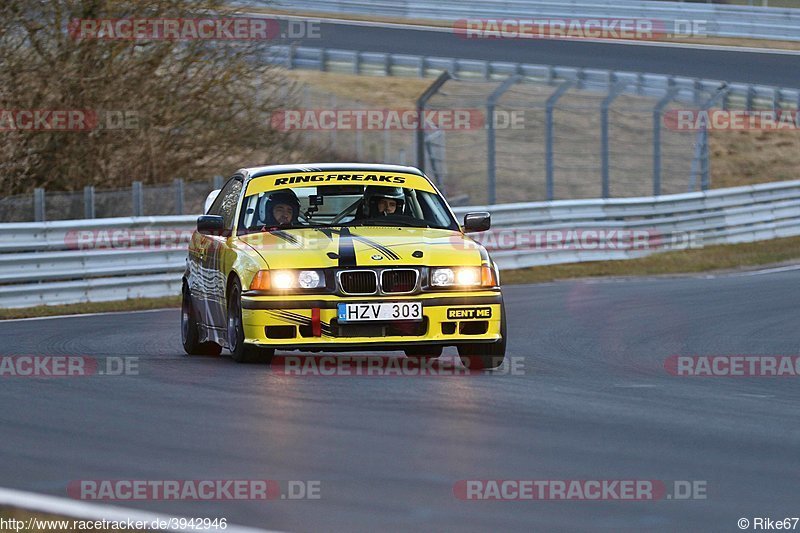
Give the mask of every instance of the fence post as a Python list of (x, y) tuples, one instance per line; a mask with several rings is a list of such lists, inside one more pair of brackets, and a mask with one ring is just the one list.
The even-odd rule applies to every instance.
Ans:
[(553, 116), (555, 106), (560, 98), (577, 83), (573, 80), (569, 80), (562, 83), (558, 88), (548, 99), (546, 103), (546, 200), (551, 202), (554, 198), (554, 125)]
[[(329, 141), (332, 148), (336, 148), (337, 131), (337, 127), (334, 127), (329, 130), (330, 132), (330, 137)], [(334, 93), (329, 96), (329, 110), (336, 110), (338, 105), (337, 97)]]
[(43, 222), (46, 220), (45, 199), (45, 189), (41, 188), (34, 188), (34, 220), (37, 222)]
[[(692, 169), (689, 190), (694, 190), (697, 181), (698, 163), (701, 183), (701, 190), (707, 190), (710, 185), (710, 168), (708, 139), (709, 135), (705, 122), (697, 135), (697, 139), (695, 149), (695, 158), (692, 162)], [(701, 112), (707, 112), (720, 98), (724, 98), (729, 93), (730, 89), (726, 83), (722, 83), (714, 94), (704, 102), (700, 108)]]
[(496, 105), (501, 96), (513, 85), (519, 81), (520, 77), (517, 74), (509, 77), (496, 89), (491, 93), (487, 100), (486, 107), (487, 112), (485, 117), (487, 132), (487, 172), (488, 180), (487, 201), (490, 206), (496, 204), (496, 158), (495, 113)]
[(89, 219), (94, 219), (96, 215), (95, 212), (95, 191), (94, 186), (84, 186), (84, 218)]
[(143, 204), (142, 183), (139, 181), (134, 181), (132, 184), (132, 204), (133, 216), (143, 216)]
[(601, 149), (602, 171), (602, 198), (610, 198), (610, 157), (609, 120), (609, 110), (614, 101), (624, 90), (628, 84), (627, 82), (619, 82), (610, 88), (609, 93), (602, 103), (601, 108)]
[(179, 178), (174, 179), (175, 195), (175, 207), (176, 215), (182, 215), (184, 212), (184, 184), (183, 179)]
[(417, 100), (417, 116), (419, 124), (416, 133), (416, 152), (417, 166), (421, 171), (425, 172), (425, 132), (424, 127), (422, 127), (425, 109), (425, 106), (432, 96), (436, 94), (443, 84), (453, 77), (449, 71), (444, 71), (423, 93)]
[(360, 128), (355, 131), (355, 146), (357, 161), (362, 162), (364, 158), (363, 153), (363, 132)]
[[(653, 195), (658, 197), (661, 193), (661, 181), (662, 159), (661, 143), (662, 119), (664, 109), (675, 97), (679, 91), (676, 87), (671, 86), (663, 98), (654, 106), (653, 114)], [(672, 86), (673, 80), (670, 80)]]
[(383, 131), (383, 154), (382, 160), (383, 158), (384, 163), (389, 163), (391, 157), (390, 153), (391, 139), (391, 130), (387, 128)]

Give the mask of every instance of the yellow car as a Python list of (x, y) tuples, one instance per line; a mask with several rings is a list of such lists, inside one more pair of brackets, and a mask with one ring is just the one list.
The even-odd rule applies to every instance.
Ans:
[(355, 164), (316, 164), (259, 167), (240, 170), (209, 197), (206, 214), (199, 217), (190, 245), (183, 282), (182, 339), (186, 353), (218, 355), (225, 346), (237, 362), (269, 362), (275, 350), (330, 351), (403, 350), (407, 357), (422, 359), (439, 357), (444, 346), (456, 346), (463, 362), (471, 368), (496, 368), (502, 364), (506, 349), (506, 323), (498, 269), (484, 248), (466, 234), (490, 229), (490, 213), (468, 213), (461, 226), (434, 184), (418, 169), (402, 166)]

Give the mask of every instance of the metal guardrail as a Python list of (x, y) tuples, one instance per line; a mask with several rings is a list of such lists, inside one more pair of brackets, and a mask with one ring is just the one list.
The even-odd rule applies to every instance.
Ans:
[[(507, 269), (573, 262), (628, 259), (672, 249), (677, 240), (686, 244), (688, 235), (693, 246), (746, 242), (800, 235), (800, 180), (666, 196), (601, 200), (578, 200), (463, 207), (455, 209), (459, 217), (468, 211), (485, 210), (493, 214), (493, 230), (475, 237), (488, 247), (501, 268)], [(146, 217), (9, 224), (0, 224), (0, 306), (5, 308), (175, 295), (179, 294), (186, 253), (186, 244), (195, 224), (195, 216)], [(610, 247), (599, 241), (583, 247), (570, 237), (570, 232), (596, 231), (628, 231), (626, 239), (614, 238)], [(547, 236), (544, 246), (517, 246), (512, 242), (515, 235), (528, 235), (532, 232)], [(637, 230), (651, 237), (644, 249), (630, 242), (631, 235)]]
[(467, 2), (456, 0), (281, 0), (269, 3), (269, 7), (294, 11), (305, 11), (338, 14), (351, 14), (400, 18), (456, 21), (464, 18), (481, 19), (501, 18), (528, 19), (602, 18), (609, 19), (650, 19), (662, 21), (671, 29), (678, 21), (706, 21), (705, 32), (711, 36), (800, 41), (800, 9), (787, 8), (688, 3), (680, 2), (657, 2), (638, 0), (486, 0), (480, 2)]
[[(308, 69), (334, 72), (388, 76), (437, 77), (447, 70), (455, 78), (466, 80), (503, 80), (516, 75), (521, 83), (540, 83), (556, 85), (566, 82), (574, 82), (577, 89), (607, 93), (612, 87), (619, 86), (622, 94), (662, 98), (670, 91), (675, 92), (672, 100), (700, 107), (723, 86), (724, 80), (714, 80), (646, 73), (508, 62), (358, 51), (348, 50), (275, 45), (270, 48), (268, 60), (291, 69)], [(757, 110), (800, 109), (800, 89), (783, 88), (764, 85), (725, 82), (724, 91), (717, 104), (724, 109)]]

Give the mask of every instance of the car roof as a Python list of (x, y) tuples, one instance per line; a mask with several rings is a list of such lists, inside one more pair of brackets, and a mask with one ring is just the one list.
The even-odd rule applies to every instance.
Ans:
[(417, 168), (408, 166), (381, 164), (349, 163), (297, 163), (299, 164), (281, 165), (274, 165), (258, 167), (245, 168), (238, 171), (246, 177), (252, 178), (267, 175), (284, 173), (303, 172), (359, 171), (390, 172), (399, 172), (423, 176), (425, 175)]

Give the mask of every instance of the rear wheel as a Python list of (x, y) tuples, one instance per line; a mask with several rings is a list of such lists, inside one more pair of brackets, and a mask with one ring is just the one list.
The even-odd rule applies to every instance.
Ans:
[(262, 348), (244, 342), (244, 334), (241, 304), (241, 286), (239, 280), (234, 280), (231, 285), (228, 296), (227, 323), (228, 343), (232, 358), (239, 363), (261, 363), (270, 364), (274, 350)]
[(197, 355), (216, 356), (221, 353), (222, 347), (214, 342), (199, 343), (198, 326), (194, 308), (188, 286), (184, 283), (182, 291), (181, 325), (182, 341), (183, 347), (187, 355)]
[(501, 304), (501, 340), (490, 344), (464, 344), (458, 345), (458, 352), (463, 364), (470, 370), (490, 370), (498, 368), (503, 364), (505, 358), (507, 334), (505, 307)]

